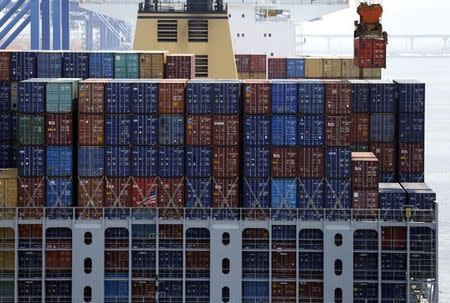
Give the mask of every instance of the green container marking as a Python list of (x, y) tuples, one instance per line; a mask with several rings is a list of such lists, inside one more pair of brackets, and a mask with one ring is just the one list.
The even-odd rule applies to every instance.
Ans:
[(45, 145), (45, 119), (43, 115), (23, 115), (19, 117), (18, 137), (20, 145)]
[(77, 96), (77, 85), (78, 81), (63, 81), (57, 80), (46, 84), (46, 111), (50, 113), (68, 113), (72, 112), (73, 108), (74, 102)]

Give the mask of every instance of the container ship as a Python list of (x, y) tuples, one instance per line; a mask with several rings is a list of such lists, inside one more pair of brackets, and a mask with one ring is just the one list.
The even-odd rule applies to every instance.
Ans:
[(411, 80), (381, 80), (381, 68), (385, 68), (387, 36), (380, 25), (381, 7), (363, 4), (358, 8), (361, 18), (355, 25), (355, 58), (268, 58), (262, 54), (233, 55), (226, 4), (191, 0), (180, 11), (164, 8), (157, 2), (146, 1), (139, 6), (134, 52), (0, 51), (0, 164), (0, 276), (0, 302), (167, 302), (244, 302), (249, 303), (288, 302), (393, 303), (438, 302), (437, 249), (437, 195), (424, 183), (425, 83)]

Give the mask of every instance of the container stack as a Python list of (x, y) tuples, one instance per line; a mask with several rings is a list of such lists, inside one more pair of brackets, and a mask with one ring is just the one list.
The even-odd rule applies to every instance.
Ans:
[(378, 160), (373, 153), (367, 152), (352, 152), (352, 185), (353, 191), (352, 208), (357, 209), (379, 209), (378, 196), (378, 186), (379, 182), (378, 169)]
[(167, 56), (166, 74), (166, 78), (173, 79), (190, 79), (195, 78), (195, 55), (191, 54), (172, 54)]
[(403, 214), (399, 212), (403, 210), (404, 206), (407, 205), (407, 193), (399, 183), (379, 183), (378, 200), (379, 198), (379, 208), (385, 210), (386, 214), (382, 215), (387, 215), (389, 219), (397, 220), (402, 218)]
[(266, 55), (241, 54), (237, 54), (239, 55), (235, 55), (236, 63), (237, 70), (239, 79), (266, 79), (266, 71), (267, 59)]
[(12, 104), (11, 93), (11, 85), (9, 81), (0, 81), (0, 168), (9, 168), (16, 167), (17, 153), (16, 145), (17, 127), (17, 104)]
[(85, 52), (68, 51), (63, 53), (62, 60), (62, 78), (80, 78), (85, 79), (89, 77), (89, 53)]
[[(7, 169), (0, 169), (0, 207), (9, 208), (17, 208), (17, 176), (18, 172), (16, 168), (11, 168)], [(13, 216), (13, 212), (10, 213), (6, 212), (0, 214), (0, 219), (9, 219)]]
[(37, 78), (62, 78), (62, 53), (55, 51), (50, 51), (48, 52), (40, 52), (36, 54)]
[(325, 131), (325, 142), (326, 146), (325, 157), (325, 175), (326, 179), (325, 192), (325, 208), (351, 208), (351, 149), (350, 145), (351, 141), (351, 112), (352, 92), (350, 82), (344, 80), (342, 81), (325, 81), (326, 124)]
[(364, 80), (350, 80), (352, 87), (352, 102), (351, 125), (352, 125), (351, 132), (351, 147), (353, 152), (368, 152), (370, 147), (369, 146), (370, 136), (369, 132), (370, 126), (370, 114), (369, 97), (370, 91), (368, 82)]
[(268, 60), (267, 64), (268, 68), (268, 79), (286, 79), (287, 77), (287, 58), (271, 58), (273, 57), (266, 59)]

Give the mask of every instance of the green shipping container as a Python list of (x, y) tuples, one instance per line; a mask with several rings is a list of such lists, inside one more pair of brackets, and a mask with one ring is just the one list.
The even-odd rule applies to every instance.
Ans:
[(44, 115), (20, 115), (19, 118), (18, 138), (19, 144), (24, 145), (45, 145), (45, 120)]
[(139, 79), (139, 55), (136, 53), (116, 53), (114, 62), (115, 68), (114, 78), (118, 79)]
[(77, 91), (78, 83), (79, 79), (57, 79), (46, 84), (46, 111), (49, 113), (71, 113), (73, 109), (74, 101), (77, 97)]
[(14, 281), (0, 281), (0, 298), (1, 298), (7, 302), (13, 302), (15, 290), (14, 287)]

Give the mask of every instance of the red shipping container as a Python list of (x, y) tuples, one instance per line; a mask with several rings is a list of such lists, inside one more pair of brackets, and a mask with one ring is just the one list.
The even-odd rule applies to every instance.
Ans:
[(72, 114), (46, 114), (46, 145), (72, 145), (73, 141), (73, 123)]
[(275, 278), (295, 278), (296, 274), (296, 252), (272, 252), (272, 276)]
[(238, 73), (245, 72), (249, 72), (250, 70), (250, 55), (246, 54), (236, 54), (235, 57), (236, 64), (237, 70)]
[(158, 98), (159, 114), (183, 114), (185, 106), (185, 88), (186, 80), (173, 80), (165, 79), (160, 82), (158, 87)]
[(53, 271), (60, 271), (63, 269), (69, 270), (69, 272), (72, 268), (72, 252), (70, 251), (46, 251), (45, 254), (45, 260), (46, 272)]
[(211, 145), (212, 137), (212, 116), (208, 115), (186, 115), (186, 145), (197, 145), (201, 146), (207, 145)]
[(351, 130), (352, 126), (351, 122), (351, 116), (348, 115), (344, 116), (326, 116), (326, 125), (325, 129), (326, 137), (325, 135), (326, 141), (326, 146), (350, 146), (351, 142)]
[(354, 40), (354, 64), (361, 68), (386, 68), (386, 48), (387, 44), (386, 40), (382, 39), (374, 39), (360, 38)]
[(132, 285), (132, 302), (141, 302), (139, 301), (148, 302), (154, 302), (156, 297), (156, 290), (155, 281), (141, 280), (137, 281), (133, 280)]
[(379, 161), (379, 168), (380, 172), (391, 173), (395, 172), (396, 168), (397, 159), (396, 152), (396, 147), (394, 143), (371, 143), (370, 148), (371, 152), (375, 154), (375, 155)]
[(121, 272), (128, 271), (129, 265), (129, 255), (128, 251), (105, 251), (105, 272), (113, 273), (116, 272)]
[(352, 144), (357, 143), (365, 143), (369, 142), (369, 134), (370, 118), (370, 114), (366, 113), (352, 113), (351, 116), (351, 140)]
[(209, 274), (210, 260), (210, 255), (209, 251), (187, 251), (186, 254), (186, 270), (189, 271), (207, 271)]
[(157, 197), (158, 179), (149, 177), (151, 178), (132, 178), (131, 183), (132, 181), (131, 197), (132, 195), (131, 202), (131, 207), (156, 207)]
[(212, 207), (217, 208), (237, 208), (239, 204), (238, 197), (238, 188), (239, 182), (238, 178), (213, 178), (213, 192)]
[(252, 73), (265, 73), (266, 71), (266, 65), (267, 59), (266, 55), (250, 55), (249, 62), (249, 72)]
[(105, 80), (86, 80), (79, 83), (78, 104), (79, 104), (78, 109), (79, 113), (104, 113), (104, 86), (106, 82)]
[(178, 239), (182, 240), (183, 238), (183, 227), (182, 225), (174, 224), (161, 224), (159, 227), (159, 239)]
[(271, 98), (270, 81), (266, 80), (243, 80), (244, 88), (244, 114), (270, 114), (270, 102)]
[(324, 152), (323, 148), (319, 147), (299, 147), (297, 150), (297, 156), (298, 168), (297, 170), (299, 178), (324, 178)]
[(0, 53), (0, 81), (9, 81), (10, 79), (10, 53), (7, 51), (3, 51), (1, 52)]
[(406, 236), (407, 234), (406, 227), (383, 226), (382, 229), (382, 250), (406, 250), (406, 240), (407, 240)]
[(78, 121), (78, 141), (79, 145), (94, 146), (100, 146), (104, 144), (104, 116), (100, 114), (80, 114)]
[(239, 149), (236, 147), (213, 147), (213, 173), (214, 177), (237, 177), (239, 172)]
[(379, 208), (378, 199), (378, 189), (353, 189), (352, 208), (369, 209), (377, 209)]
[(45, 177), (18, 177), (18, 207), (45, 207)]
[(346, 80), (342, 80), (340, 81), (325, 81), (326, 95), (326, 113), (329, 115), (346, 115), (351, 113), (352, 93), (352, 86), (350, 82)]
[(379, 180), (379, 162), (375, 155), (370, 152), (352, 152), (352, 185), (354, 189), (377, 189)]
[[(290, 302), (295, 303), (296, 301), (296, 282), (289, 282), (281, 281), (283, 282), (277, 281), (279, 282), (272, 282), (272, 298), (271, 302), (274, 303), (285, 303)], [(285, 279), (285, 278), (280, 275), (280, 279)], [(305, 302), (307, 301), (303, 301), (301, 302)]]
[(157, 207), (167, 208), (171, 207), (172, 208), (180, 208), (184, 206), (184, 182), (183, 178), (160, 178), (160, 186), (158, 190), (157, 197), (158, 197), (157, 202)]
[(131, 191), (132, 187), (132, 183), (131, 178), (105, 178), (105, 190), (104, 207), (131, 207), (131, 203), (132, 195)]
[(276, 178), (279, 177), (297, 177), (297, 152), (296, 148), (277, 148), (273, 147), (271, 151), (271, 176)]
[(171, 79), (190, 79), (195, 77), (195, 54), (171, 54), (166, 57), (166, 78)]
[(419, 173), (424, 172), (424, 160), (425, 154), (424, 144), (412, 143), (400, 143), (399, 152), (400, 157), (399, 162), (399, 173)]
[(43, 232), (42, 231), (42, 225), (40, 224), (19, 224), (18, 233), (19, 240), (20, 239), (42, 239)]
[(233, 146), (239, 144), (239, 116), (235, 115), (213, 115), (213, 146)]
[(271, 79), (286, 79), (287, 77), (287, 58), (268, 58), (268, 78)]
[(104, 203), (104, 195), (105, 183), (103, 178), (93, 178), (79, 178), (78, 183), (78, 207), (87, 207), (98, 208), (103, 207)]

